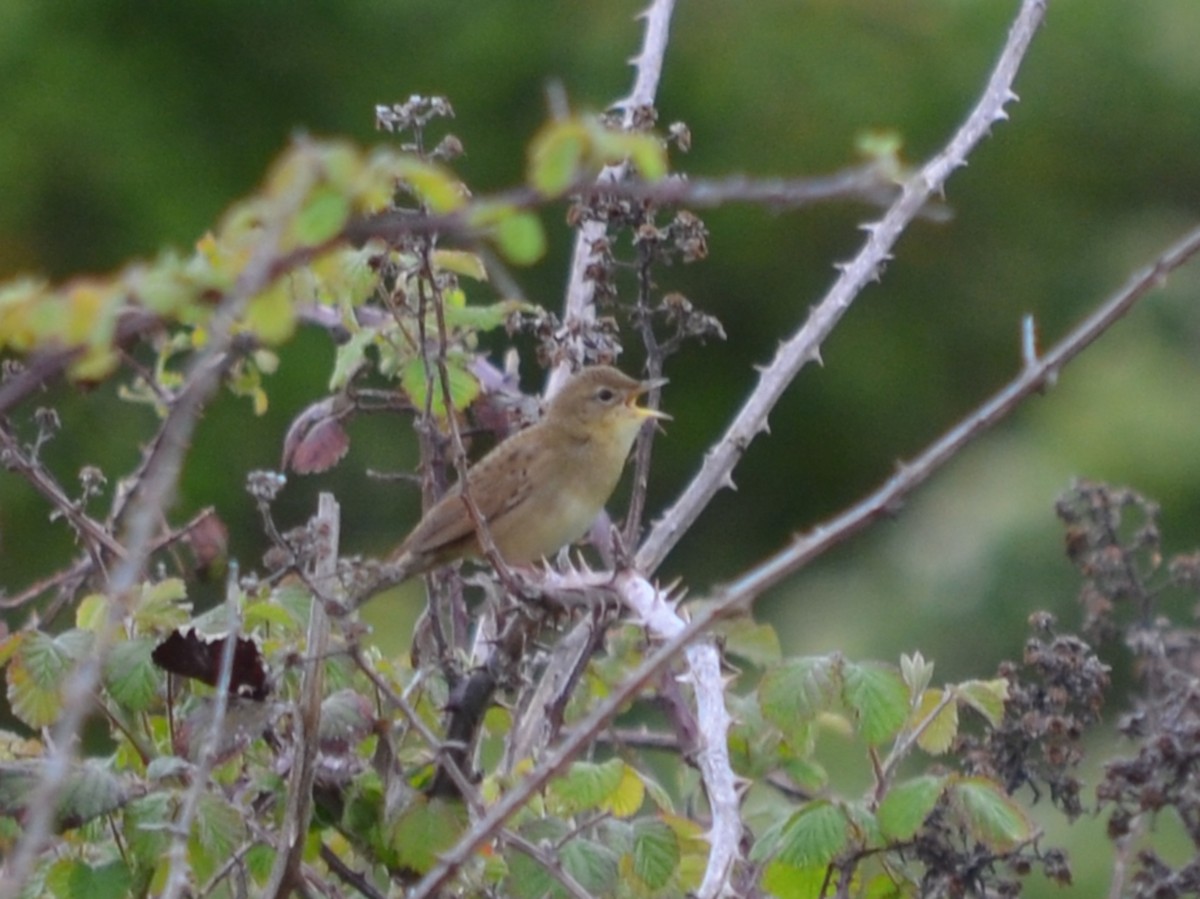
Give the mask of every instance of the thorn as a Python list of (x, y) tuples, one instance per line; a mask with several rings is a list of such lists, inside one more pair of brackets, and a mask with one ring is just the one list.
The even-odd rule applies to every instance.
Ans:
[(1020, 98), (1019, 95), (1010, 89), (1005, 92), (1007, 93), (1003, 102), (1006, 104), (1010, 102), (1020, 102)]
[(1037, 340), (1035, 320), (1031, 314), (1026, 314), (1022, 320), (1021, 352), (1024, 365), (1028, 368), (1037, 364)]
[(819, 347), (814, 347), (811, 353), (811, 360), (824, 369), (825, 364)]
[(764, 418), (764, 419), (759, 429), (759, 433), (770, 436), (771, 430), (768, 419)]
[(726, 473), (721, 480), (721, 486), (729, 489), (735, 493), (738, 489), (730, 473)]

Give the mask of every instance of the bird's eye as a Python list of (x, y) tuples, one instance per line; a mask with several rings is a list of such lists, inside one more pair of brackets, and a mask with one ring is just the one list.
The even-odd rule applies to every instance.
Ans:
[(611, 403), (618, 397), (614, 390), (606, 387), (601, 387), (595, 394), (596, 398), (601, 402), (607, 404)]

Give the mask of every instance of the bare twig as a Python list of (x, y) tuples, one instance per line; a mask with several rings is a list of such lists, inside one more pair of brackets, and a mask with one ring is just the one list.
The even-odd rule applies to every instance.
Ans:
[(804, 365), (820, 359), (820, 346), (865, 286), (878, 278), (882, 266), (890, 257), (892, 246), (931, 197), (941, 192), (950, 173), (965, 164), (967, 156), (997, 122), (1007, 117), (1003, 107), (1017, 96), (1010, 90), (1019, 66), (1044, 15), (1046, 0), (1025, 0), (980, 101), (944, 149), (907, 180), (900, 195), (878, 223), (863, 226), (868, 235), (865, 245), (851, 262), (841, 267), (841, 274), (798, 332), (781, 344), (772, 363), (762, 370), (758, 385), (718, 443), (706, 455), (700, 471), (665, 515), (657, 522), (635, 556), (635, 567), (646, 574), (653, 573), (719, 490), (733, 484), (731, 473), (754, 438), (767, 429), (767, 416)]
[(89, 548), (93, 557), (99, 556), (101, 550), (105, 550), (117, 559), (125, 556), (125, 549), (112, 536), (104, 526), (87, 515), (81, 503), (71, 500), (54, 477), (42, 464), (23, 448), (4, 420), (0, 418), (0, 454), (5, 465), (16, 470), (49, 501), (56, 511), (64, 517)]
[(871, 789), (871, 802), (877, 804), (887, 792), (898, 766), (905, 760), (922, 735), (930, 728), (947, 707), (958, 702), (959, 698), (958, 693), (952, 688), (946, 688), (941, 698), (925, 716), (901, 733), (884, 760), (878, 765), (876, 782)]
[[(287, 790), (288, 801), (275, 847), (275, 862), (263, 895), (283, 899), (301, 882), (301, 864), (312, 813), (312, 795), (318, 747), (321, 707), (324, 691), (324, 677), (330, 627), (322, 596), (314, 595), (310, 606), (303, 676), (295, 721), (292, 765)], [(340, 526), (340, 508), (331, 493), (320, 493), (316, 523), (318, 546), (312, 579), (324, 587), (336, 581)]]
[[(656, 182), (603, 180), (599, 178), (570, 186), (563, 194), (587, 201), (596, 199), (642, 201), (663, 205), (685, 205), (692, 208), (711, 208), (739, 202), (779, 209), (797, 209), (825, 202), (858, 201), (877, 206), (888, 206), (900, 191), (893, 174), (886, 166), (870, 163), (819, 176), (788, 178), (760, 178), (738, 175), (715, 178), (687, 178), (675, 175)], [(409, 237), (434, 234), (471, 243), (486, 237), (486, 232), (471, 224), (471, 205), (463, 211), (437, 215), (417, 215), (410, 211), (390, 211), (358, 219), (348, 226), (343, 237), (358, 245), (376, 237), (388, 241)], [(536, 209), (547, 204), (546, 195), (529, 187), (517, 187), (480, 197), (476, 203), (523, 209)], [(933, 203), (921, 209), (919, 216), (942, 221), (948, 214)], [(355, 313), (366, 323), (367, 308), (361, 306)], [(520, 291), (503, 290), (504, 295), (519, 295)]]
[(230, 564), (226, 589), (226, 606), (228, 630), (222, 649), (219, 674), (215, 690), (211, 723), (202, 741), (198, 759), (191, 772), (191, 783), (172, 828), (172, 839), (168, 854), (169, 866), (162, 899), (174, 899), (184, 893), (190, 883), (190, 867), (188, 863), (187, 850), (191, 826), (199, 807), (200, 798), (209, 787), (209, 778), (221, 740), (228, 703), (235, 651), (241, 631), (240, 593), (237, 584), (238, 565)]
[(592, 894), (582, 887), (563, 867), (557, 858), (539, 846), (513, 831), (506, 830), (501, 832), (501, 839), (536, 862), (559, 883), (568, 894), (579, 899), (592, 899)]
[[(85, 351), (84, 346), (45, 350), (30, 360), (22, 371), (0, 384), (0, 415), (3, 415), (34, 393), (57, 380)], [(161, 325), (158, 317), (144, 310), (133, 308), (120, 314), (113, 339), (114, 345), (121, 346), (150, 332)]]
[[(0, 598), (0, 609), (18, 608), (36, 599), (48, 590), (63, 587), (73, 582), (80, 582), (91, 574), (97, 564), (92, 556), (84, 556), (77, 559), (67, 567), (38, 581), (13, 596)], [(183, 526), (156, 539), (151, 546), (150, 553), (157, 552), (185, 537), (215, 511), (210, 505), (197, 513)], [(43, 610), (41, 620), (46, 622), (53, 618), (53, 609)]]
[(368, 899), (386, 899), (385, 895), (376, 890), (367, 877), (354, 870), (341, 859), (333, 849), (326, 844), (322, 842), (319, 852), (322, 859), (336, 875)]
[(532, 689), (522, 694), (521, 702), (513, 712), (513, 725), (505, 743), (504, 768), (510, 775), (522, 760), (535, 758), (554, 738), (562, 723), (563, 712), (589, 660), (600, 644), (610, 622), (607, 617), (598, 620), (588, 615), (556, 641), (548, 661), (541, 670)]

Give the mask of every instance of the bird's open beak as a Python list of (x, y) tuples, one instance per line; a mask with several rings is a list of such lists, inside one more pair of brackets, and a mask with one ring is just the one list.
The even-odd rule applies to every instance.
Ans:
[(636, 404), (639, 397), (654, 389), (668, 384), (668, 379), (664, 378), (642, 381), (636, 390), (630, 394), (627, 404), (630, 408), (644, 418), (650, 419), (671, 420), (672, 416), (660, 410), (641, 407)]

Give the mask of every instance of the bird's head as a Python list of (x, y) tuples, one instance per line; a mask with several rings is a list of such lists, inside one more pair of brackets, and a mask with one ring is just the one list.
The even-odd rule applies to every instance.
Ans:
[(547, 420), (577, 435), (585, 435), (600, 442), (612, 442), (628, 450), (644, 422), (649, 419), (670, 419), (666, 413), (637, 405), (638, 399), (649, 390), (666, 383), (663, 379), (651, 381), (639, 381), (610, 366), (594, 366), (583, 369), (569, 379), (552, 401), (547, 412)]

